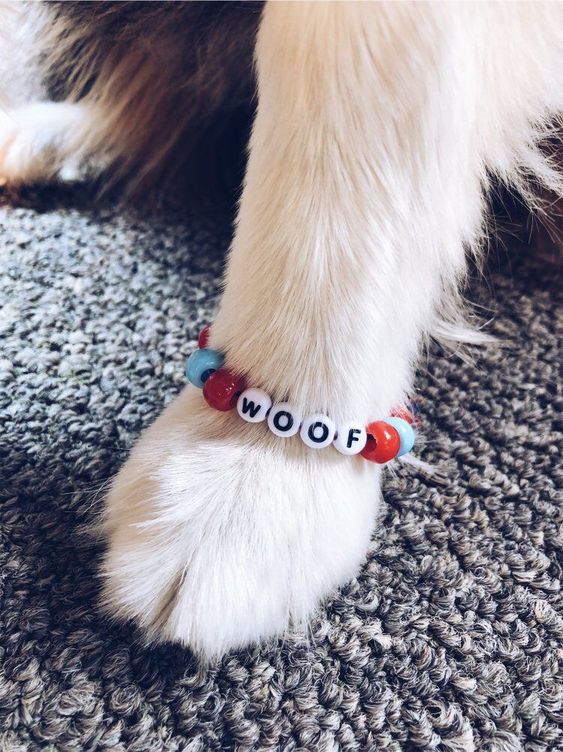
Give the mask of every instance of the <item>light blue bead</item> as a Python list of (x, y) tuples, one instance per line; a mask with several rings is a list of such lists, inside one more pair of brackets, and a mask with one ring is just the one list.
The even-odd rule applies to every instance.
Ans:
[(191, 383), (198, 388), (202, 388), (206, 379), (212, 372), (217, 370), (222, 367), (225, 359), (223, 354), (216, 350), (209, 348), (203, 348), (195, 351), (187, 358), (185, 370), (186, 376)]
[(399, 457), (411, 451), (415, 443), (415, 432), (411, 425), (406, 420), (396, 417), (385, 418), (385, 422), (393, 426), (398, 432), (400, 439), (400, 449), (397, 455)]

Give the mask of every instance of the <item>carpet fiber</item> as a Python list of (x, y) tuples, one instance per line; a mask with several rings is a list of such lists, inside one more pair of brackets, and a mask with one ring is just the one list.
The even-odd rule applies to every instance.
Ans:
[(562, 710), (563, 618), (561, 582), (563, 551), (561, 507), (559, 341), (563, 323), (557, 297), (561, 284), (554, 271), (522, 250), (496, 257), (486, 281), (474, 284), (472, 298), (495, 313), (491, 329), (505, 344), (473, 353), (473, 363), (433, 348), (417, 380), (424, 430), (418, 456), (440, 469), (434, 477), (408, 467), (386, 477), (383, 514), (360, 575), (324, 606), (312, 627), (312, 643), (289, 640), (272, 649), (255, 649), (227, 656), (217, 667), (201, 668), (187, 650), (172, 646), (144, 647), (133, 627), (112, 626), (98, 614), (96, 570), (101, 550), (83, 532), (100, 502), (99, 488), (117, 469), (136, 438), (183, 386), (183, 363), (202, 324), (211, 320), (232, 219), (230, 209), (219, 204), (194, 205), (182, 218), (143, 219), (109, 207), (92, 209), (89, 202), (64, 193), (39, 195), (0, 208), (0, 661), (0, 750), (112, 750), (134, 752), (165, 750), (429, 750), (512, 752), (563, 749)]

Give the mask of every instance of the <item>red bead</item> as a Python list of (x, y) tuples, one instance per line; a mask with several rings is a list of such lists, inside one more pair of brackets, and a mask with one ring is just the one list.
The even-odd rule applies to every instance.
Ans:
[(221, 411), (227, 411), (235, 407), (239, 396), (246, 388), (246, 383), (244, 378), (239, 376), (224, 368), (222, 368), (213, 372), (206, 380), (203, 387), (203, 395), (209, 405), (215, 409)]
[(198, 346), (200, 350), (206, 348), (209, 340), (210, 332), (210, 326), (205, 326), (199, 333), (198, 342)]
[(415, 423), (415, 419), (413, 415), (407, 408), (403, 407), (395, 407), (391, 412), (391, 416), (394, 417), (400, 418), (412, 425)]
[(396, 457), (400, 449), (400, 437), (398, 431), (392, 426), (383, 421), (376, 421), (369, 424), (366, 428), (368, 436), (367, 442), (360, 454), (367, 460), (380, 464), (385, 463)]

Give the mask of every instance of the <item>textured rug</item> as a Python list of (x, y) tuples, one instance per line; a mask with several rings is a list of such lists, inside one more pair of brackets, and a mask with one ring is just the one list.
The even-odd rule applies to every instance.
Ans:
[(101, 552), (82, 532), (100, 502), (99, 487), (116, 471), (136, 437), (183, 386), (183, 362), (202, 323), (212, 319), (232, 216), (228, 205), (194, 205), (181, 217), (146, 219), (109, 207), (94, 209), (79, 196), (46, 193), (0, 208), (0, 750), (120, 750), (131, 752), (166, 750), (428, 750), (512, 752), (563, 749), (562, 709), (563, 619), (561, 577), (563, 557), (560, 446), (561, 395), (558, 390), (561, 334), (560, 278), (522, 247), (495, 256), (486, 282), (477, 280), (470, 294), (494, 319), (489, 328), (504, 344), (474, 352), (470, 361), (434, 348), (417, 381), (425, 430), (418, 456), (440, 469), (434, 477), (408, 467), (387, 476), (382, 516), (360, 575), (324, 606), (312, 627), (312, 641), (286, 640), (274, 649), (256, 649), (227, 656), (219, 665), (204, 670), (185, 650), (173, 646), (143, 647), (134, 629), (108, 624), (97, 612), (96, 566)]

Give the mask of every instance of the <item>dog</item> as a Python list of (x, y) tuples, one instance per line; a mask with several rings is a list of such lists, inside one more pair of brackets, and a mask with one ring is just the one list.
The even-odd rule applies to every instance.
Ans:
[[(416, 363), (428, 338), (463, 340), (474, 336), (464, 321), (462, 294), (468, 258), (480, 259), (487, 236), (487, 196), (493, 179), (504, 183), (534, 206), (539, 186), (561, 196), (563, 183), (553, 160), (553, 142), (563, 109), (563, 5), (556, 3), (483, 3), (269, 2), (200, 3), (74, 2), (4, 6), (3, 115), (0, 130), (0, 174), (8, 184), (80, 178), (84, 173), (120, 181), (128, 195), (165, 184), (197, 154), (202, 135), (218, 120), (228, 131), (238, 111), (255, 109), (244, 182), (221, 302), (211, 329), (210, 347), (223, 353), (229, 369), (302, 415), (329, 415), (337, 426), (353, 420), (363, 426), (409, 401)], [(263, 425), (242, 422), (236, 411), (211, 411), (198, 389), (189, 385), (142, 436), (109, 489), (102, 524), (109, 545), (102, 565), (104, 606), (113, 616), (138, 622), (148, 638), (180, 642), (209, 660), (235, 648), (281, 636), (290, 626), (304, 624), (323, 598), (356, 574), (365, 556), (379, 505), (382, 466), (333, 449), (309, 449), (298, 436), (282, 440)]]

